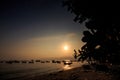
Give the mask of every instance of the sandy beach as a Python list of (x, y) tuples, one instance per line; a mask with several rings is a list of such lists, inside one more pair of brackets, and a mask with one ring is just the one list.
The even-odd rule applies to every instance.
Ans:
[[(27, 78), (27, 77), (19, 80), (111, 80), (111, 75), (107, 73), (101, 72), (97, 72), (91, 69), (89, 69), (87, 70), (82, 67), (77, 67), (79, 68), (76, 68), (68, 70), (64, 70), (57, 72), (47, 74), (43, 75), (32, 75)], [(17, 78), (16, 80), (18, 80)]]

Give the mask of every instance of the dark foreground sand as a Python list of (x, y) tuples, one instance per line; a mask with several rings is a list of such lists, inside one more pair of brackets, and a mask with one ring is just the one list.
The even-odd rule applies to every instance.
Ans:
[(25, 79), (26, 78), (20, 80), (111, 80), (111, 75), (107, 73), (101, 72), (97, 72), (91, 69), (88, 70), (84, 69), (82, 68), (84, 67), (78, 67), (80, 68), (76, 68), (69, 70), (63, 71), (65, 70), (53, 73), (51, 73), (43, 75), (35, 75)]

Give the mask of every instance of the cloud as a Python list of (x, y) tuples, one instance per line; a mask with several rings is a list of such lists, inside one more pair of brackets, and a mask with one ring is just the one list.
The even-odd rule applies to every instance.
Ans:
[(50, 36), (38, 37), (37, 37), (29, 39), (29, 41), (34, 41), (32, 42), (36, 41), (34, 42), (43, 41), (49, 41), (54, 40), (52, 41), (57, 40), (61, 40), (73, 38), (77, 36), (77, 34), (73, 33), (67, 33), (69, 34), (61, 35)]
[(67, 35), (66, 33), (66, 37), (71, 38), (76, 37), (78, 35), (75, 33), (68, 33)]

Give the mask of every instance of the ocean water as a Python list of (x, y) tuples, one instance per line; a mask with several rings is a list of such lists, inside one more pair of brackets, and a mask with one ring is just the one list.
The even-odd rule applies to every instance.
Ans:
[(28, 77), (31, 76), (29, 77), (33, 76), (40, 75), (48, 73), (57, 72), (62, 70), (66, 70), (74, 68), (79, 67), (85, 63), (76, 62), (72, 62), (74, 63), (70, 65), (64, 65), (62, 62), (61, 64), (55, 63), (38, 63), (30, 64), (26, 63), (28, 64), (16, 63), (12, 64), (0, 63), (0, 80), (7, 80), (11, 79), (10, 80), (24, 77)]

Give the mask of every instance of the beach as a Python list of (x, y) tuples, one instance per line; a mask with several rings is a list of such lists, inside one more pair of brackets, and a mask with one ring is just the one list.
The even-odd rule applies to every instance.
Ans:
[[(115, 78), (113, 79), (113, 77), (110, 73), (106, 72), (106, 69), (101, 66), (100, 68), (99, 66), (100, 69), (96, 71), (95, 67), (86, 63), (74, 62), (73, 63), (69, 65), (67, 64), (68, 65), (61, 63), (62, 64), (54, 63), (42, 63), (26, 64), (1, 64), (0, 76), (0, 80), (112, 80), (116, 80)], [(102, 70), (104, 71), (101, 71)]]
[[(113, 80), (111, 78), (112, 76), (110, 74), (102, 72), (95, 71), (92, 69), (85, 69), (82, 67), (78, 67), (76, 68), (75, 68), (67, 70), (62, 70), (58, 72), (50, 73), (42, 75), (34, 75), (30, 76), (27, 78), (28, 77), (24, 78), (22, 78), (19, 80)], [(18, 80), (18, 79), (14, 79), (17, 80)]]

